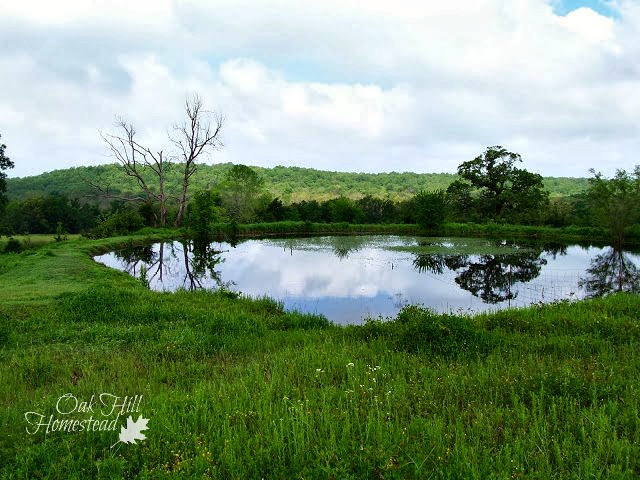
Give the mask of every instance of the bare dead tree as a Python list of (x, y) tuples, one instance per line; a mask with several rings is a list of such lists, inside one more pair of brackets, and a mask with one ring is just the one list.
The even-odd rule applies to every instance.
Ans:
[[(161, 149), (154, 153), (151, 149), (140, 144), (136, 139), (136, 131), (134, 127), (119, 118), (117, 124), (120, 134), (111, 134), (99, 133), (110, 149), (113, 156), (122, 167), (125, 175), (134, 178), (145, 196), (131, 197), (121, 197), (110, 194), (103, 186), (91, 183), (93, 187), (110, 198), (118, 198), (131, 201), (147, 201), (154, 200), (160, 206), (160, 216), (159, 223), (165, 226), (168, 207), (167, 203), (170, 198), (165, 189), (165, 176), (169, 161)], [(147, 171), (151, 171), (157, 186), (149, 185)]]
[(192, 177), (197, 171), (197, 161), (201, 155), (205, 155), (223, 146), (220, 139), (223, 122), (223, 117), (203, 109), (203, 103), (198, 94), (186, 97), (185, 104), (186, 118), (184, 122), (173, 127), (173, 135), (169, 135), (169, 139), (177, 149), (177, 156), (184, 165), (180, 190), (178, 195), (168, 193), (166, 187), (166, 176), (173, 158), (164, 154), (163, 150), (153, 151), (148, 147), (141, 144), (136, 138), (136, 129), (119, 118), (116, 125), (118, 130), (118, 134), (105, 134), (101, 132), (101, 136), (110, 149), (113, 156), (121, 166), (125, 175), (134, 179), (143, 193), (135, 198), (112, 194), (104, 184), (86, 179), (102, 196), (129, 201), (153, 201), (160, 206), (160, 224), (164, 226), (167, 222), (168, 203), (173, 200), (179, 205), (175, 221), (175, 226), (181, 226), (188, 201), (188, 188)]
[(197, 171), (197, 161), (201, 154), (208, 154), (212, 150), (217, 150), (223, 146), (220, 138), (224, 118), (220, 115), (204, 110), (202, 99), (195, 94), (186, 98), (185, 105), (186, 119), (182, 124), (174, 126), (174, 135), (169, 137), (179, 152), (179, 156), (184, 165), (178, 211), (175, 221), (175, 226), (181, 226), (188, 199), (188, 188), (192, 177)]

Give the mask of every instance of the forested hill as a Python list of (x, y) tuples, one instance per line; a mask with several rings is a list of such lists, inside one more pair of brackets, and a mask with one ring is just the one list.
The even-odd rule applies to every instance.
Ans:
[[(421, 189), (428, 190), (444, 189), (457, 178), (455, 174), (433, 173), (351, 173), (322, 171), (309, 168), (277, 166), (273, 168), (252, 167), (265, 181), (265, 186), (274, 197), (279, 197), (286, 203), (312, 199), (321, 201), (340, 196), (346, 196), (355, 199), (368, 195), (395, 200), (403, 200), (411, 197)], [(89, 167), (80, 167), (49, 172), (37, 176), (7, 179), (8, 195), (11, 199), (23, 200), (30, 197), (58, 192), (72, 198), (86, 198), (96, 194), (87, 181), (108, 185), (111, 193), (125, 196), (135, 194), (138, 190), (134, 181), (124, 176), (121, 170), (114, 164)], [(215, 165), (202, 165), (192, 181), (193, 191), (213, 187), (221, 180), (233, 164), (217, 164)], [(588, 184), (587, 178), (546, 177), (543, 182), (553, 196), (571, 195), (585, 190)], [(174, 165), (167, 182), (170, 188), (179, 186), (180, 165)]]

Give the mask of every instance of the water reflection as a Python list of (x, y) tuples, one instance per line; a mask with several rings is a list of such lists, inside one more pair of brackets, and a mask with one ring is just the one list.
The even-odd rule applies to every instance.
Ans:
[(197, 240), (192, 242), (186, 241), (181, 242), (185, 273), (184, 284), (187, 289), (191, 290), (208, 287), (203, 280), (209, 280), (217, 287), (227, 287), (230, 285), (224, 283), (221, 278), (221, 272), (215, 269), (217, 266), (225, 261), (222, 257), (223, 251), (218, 249), (213, 248), (213, 244)]
[(543, 265), (547, 265), (547, 260), (541, 256), (543, 249), (514, 254), (503, 254), (472, 256), (468, 255), (416, 254), (412, 264), (420, 273), (427, 272), (439, 275), (444, 273), (445, 268), (456, 272), (455, 282), (462, 288), (487, 303), (493, 304), (517, 298), (518, 294), (517, 283), (526, 283), (539, 276)]
[(283, 302), (287, 308), (322, 314), (339, 323), (357, 323), (367, 316), (394, 316), (405, 304), (420, 303), (440, 312), (455, 310), (478, 311), (596, 295), (614, 289), (638, 291), (638, 257), (602, 248), (530, 243), (526, 245), (503, 241), (497, 244), (485, 240), (451, 239), (432, 239), (390, 236), (328, 237), (245, 240), (233, 248), (229, 243), (180, 241), (130, 249), (101, 256), (95, 259), (139, 277), (141, 265), (145, 265), (151, 288), (159, 290), (232, 288), (255, 297), (267, 295)]
[(174, 242), (157, 244), (157, 252), (152, 246), (132, 247), (112, 253), (120, 263), (123, 270), (135, 277), (139, 276), (143, 265), (146, 269), (146, 276), (151, 286), (164, 285), (168, 276), (171, 280), (171, 289), (182, 288), (188, 290), (193, 290), (205, 288), (229, 288), (234, 285), (233, 281), (223, 282), (221, 278), (221, 272), (215, 268), (226, 260), (222, 256), (224, 251), (215, 248), (212, 243), (182, 240)]
[(309, 251), (321, 249), (331, 251), (336, 258), (341, 259), (347, 259), (351, 254), (373, 245), (375, 237), (370, 237), (359, 235), (345, 235), (343, 236), (309, 237), (301, 237), (281, 239), (271, 239), (264, 242), (282, 246), (292, 256), (294, 251)]
[(609, 247), (607, 251), (594, 257), (591, 261), (590, 267), (586, 270), (587, 276), (581, 279), (579, 283), (581, 287), (585, 289), (588, 297), (596, 297), (622, 291), (636, 293), (640, 293), (640, 271), (632, 259), (630, 255), (618, 248)]
[(163, 259), (162, 252), (165, 244), (160, 244), (160, 253), (154, 251), (151, 246), (144, 246), (130, 247), (112, 253), (121, 262), (124, 271), (135, 277), (140, 276), (141, 268), (144, 265), (147, 271), (147, 277), (156, 278), (159, 273), (159, 278), (162, 279), (163, 263)]

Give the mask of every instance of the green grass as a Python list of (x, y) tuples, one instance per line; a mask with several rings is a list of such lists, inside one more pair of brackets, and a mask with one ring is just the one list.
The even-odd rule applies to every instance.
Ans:
[[(31, 247), (39, 247), (54, 242), (56, 235), (50, 234), (35, 234), (31, 235), (13, 235), (12, 237), (20, 242), (28, 248)], [(8, 240), (8, 237), (0, 237), (0, 253), (4, 250)], [(80, 238), (80, 234), (68, 234), (65, 241), (76, 240)]]
[[(89, 256), (117, 246), (167, 238), (176, 232), (148, 232), (141, 236), (51, 243), (27, 253), (0, 255), (0, 478), (349, 478), (633, 478), (640, 474), (640, 357), (640, 298), (628, 294), (585, 302), (559, 304), (473, 316), (435, 315), (419, 307), (408, 307), (392, 322), (372, 321), (363, 326), (335, 327), (321, 317), (283, 312), (279, 304), (269, 299), (251, 300), (225, 292), (150, 292), (137, 280), (93, 262)], [(146, 439), (134, 445), (115, 442), (128, 414), (119, 418), (118, 431), (27, 433), (25, 412), (56, 413), (56, 401), (67, 392), (82, 401), (104, 392), (122, 396), (143, 395), (139, 414), (149, 419)], [(67, 416), (84, 421), (90, 413), (75, 413)]]

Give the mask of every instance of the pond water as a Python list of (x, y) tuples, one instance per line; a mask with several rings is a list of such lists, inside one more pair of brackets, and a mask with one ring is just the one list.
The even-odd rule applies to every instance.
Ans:
[(320, 314), (339, 324), (360, 323), (368, 317), (393, 317), (404, 305), (419, 303), (439, 312), (475, 312), (557, 301), (578, 299), (622, 290), (639, 292), (640, 286), (640, 256), (635, 253), (603, 247), (461, 238), (432, 238), (377, 235), (373, 236), (327, 236), (323, 237), (246, 240), (234, 245), (224, 242), (201, 245), (185, 240), (132, 248), (95, 257), (96, 261), (140, 277), (143, 265), (151, 288), (157, 290), (225, 288), (255, 297), (268, 296), (283, 302), (285, 308)]

